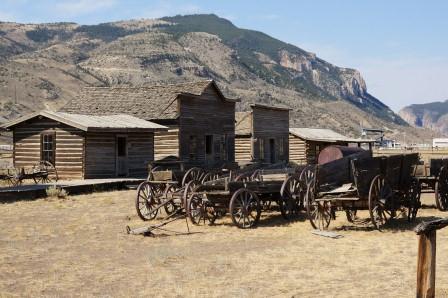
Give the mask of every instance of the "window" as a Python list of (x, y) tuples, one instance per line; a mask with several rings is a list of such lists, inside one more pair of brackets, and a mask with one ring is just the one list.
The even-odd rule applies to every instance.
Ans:
[(197, 144), (197, 140), (196, 136), (190, 136), (189, 141), (189, 159), (192, 160), (196, 160)]
[(45, 133), (41, 135), (41, 160), (51, 162), (54, 166), (55, 164), (55, 134), (53, 133)]
[(205, 138), (205, 151), (206, 155), (211, 155), (213, 151), (213, 135), (206, 135)]
[(259, 158), (260, 160), (264, 160), (265, 156), (264, 143), (264, 139), (260, 138), (259, 141)]

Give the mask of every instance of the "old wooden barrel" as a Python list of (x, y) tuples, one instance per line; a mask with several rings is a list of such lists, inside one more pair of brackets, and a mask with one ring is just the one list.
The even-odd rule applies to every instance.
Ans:
[(319, 153), (318, 158), (318, 164), (324, 164), (332, 161), (337, 160), (350, 155), (365, 151), (364, 149), (357, 147), (352, 147), (336, 145), (332, 145), (325, 148)]

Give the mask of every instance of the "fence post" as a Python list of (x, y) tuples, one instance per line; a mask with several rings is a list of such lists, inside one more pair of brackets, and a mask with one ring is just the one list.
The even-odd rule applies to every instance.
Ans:
[(436, 263), (436, 231), (448, 225), (448, 218), (443, 219), (438, 219), (428, 222), (423, 222), (416, 227), (415, 232), (419, 235), (418, 252), (417, 273), (417, 277), (416, 298), (431, 298), (435, 297), (435, 285)]

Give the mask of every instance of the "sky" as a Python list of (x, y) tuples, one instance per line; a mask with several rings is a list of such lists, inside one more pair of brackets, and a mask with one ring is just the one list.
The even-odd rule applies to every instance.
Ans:
[(70, 21), (82, 24), (93, 24), (119, 20), (160, 17), (182, 14), (213, 13), (230, 20), (238, 27), (257, 30), (316, 54), (321, 58), (338, 66), (358, 69), (365, 79), (369, 93), (380, 99), (395, 111), (409, 104), (448, 100), (448, 1), (384, 0), (337, 0), (291, 1), (281, 0), (271, 1), (251, 0), (239, 1), (235, 0), (211, 1), (187, 0), (59, 0), (0, 0), (0, 20), (27, 23)]

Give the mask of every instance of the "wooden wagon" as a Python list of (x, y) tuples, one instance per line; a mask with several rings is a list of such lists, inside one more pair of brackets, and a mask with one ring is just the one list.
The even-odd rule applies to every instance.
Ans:
[(193, 166), (180, 161), (160, 161), (152, 163), (149, 167), (149, 173), (146, 181), (140, 184), (137, 189), (137, 193), (135, 205), (138, 216), (144, 221), (154, 219), (162, 208), (165, 210), (166, 215), (170, 216), (184, 211), (186, 196), (192, 190), (194, 186), (204, 182), (217, 179), (220, 177), (228, 176), (235, 166), (235, 163), (224, 163), (216, 164), (215, 167), (207, 168), (202, 168)]
[(40, 161), (40, 162), (30, 167), (12, 168), (4, 169), (0, 170), (0, 180), (5, 181), (10, 186), (17, 186), (22, 184), (24, 180), (33, 180), (35, 184), (53, 183), (58, 181), (58, 174), (57, 170), (54, 165), (47, 161)]
[(326, 229), (339, 210), (345, 211), (347, 218), (351, 223), (355, 219), (357, 210), (369, 210), (370, 220), (378, 230), (391, 219), (408, 210), (408, 220), (414, 220), (420, 207), (420, 189), (418, 181), (412, 176), (419, 159), (418, 154), (397, 155), (386, 157), (372, 157), (361, 154), (355, 154), (325, 164), (316, 166), (314, 170), (314, 175), (307, 187), (306, 202), (307, 215), (312, 226), (317, 229)]
[(260, 169), (256, 171), (246, 180), (234, 180), (230, 177), (227, 177), (203, 183), (194, 187), (193, 191), (189, 193), (187, 203), (187, 215), (194, 224), (199, 224), (202, 222), (214, 223), (216, 219), (220, 218), (229, 212), (233, 223), (240, 228), (250, 228), (254, 227), (258, 224), (262, 210), (271, 209), (273, 202), (277, 205), (283, 216), (288, 219), (293, 215), (298, 213), (300, 209), (303, 205), (298, 172), (296, 168), (286, 168), (274, 169)]
[(421, 163), (415, 168), (414, 175), (419, 182), (420, 185), (423, 190), (430, 190), (434, 191), (435, 195), (435, 200), (437, 208), (441, 211), (446, 211), (448, 208), (448, 160), (444, 159), (430, 159), (429, 164)]

